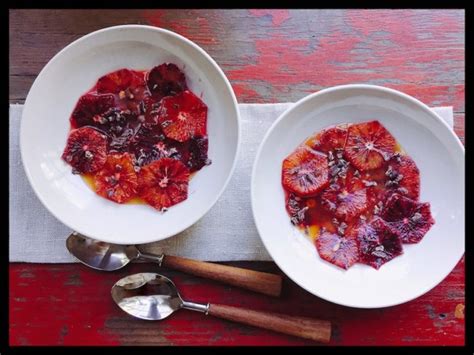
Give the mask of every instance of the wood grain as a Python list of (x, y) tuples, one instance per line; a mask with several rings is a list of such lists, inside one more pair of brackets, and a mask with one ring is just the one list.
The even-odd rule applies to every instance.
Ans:
[[(116, 281), (127, 275), (138, 272), (158, 272), (155, 264), (135, 264), (116, 272), (108, 273), (91, 270), (80, 264), (35, 264), (15, 263), (10, 265), (10, 343), (14, 345), (107, 345), (111, 344), (138, 345), (316, 345), (311, 341), (208, 317), (196, 312), (183, 310), (162, 321), (156, 323), (131, 318), (116, 306), (110, 296), (110, 289)], [(294, 316), (328, 320), (333, 324), (330, 345), (463, 345), (465, 340), (465, 320), (455, 315), (457, 305), (464, 304), (464, 278), (465, 264), (463, 259), (448, 277), (435, 288), (417, 299), (402, 305), (379, 309), (357, 309), (336, 305), (314, 296), (302, 289), (285, 277), (281, 298), (265, 296), (165, 269), (158, 270), (174, 281), (184, 300), (200, 303), (216, 303), (274, 313), (283, 313)], [(234, 262), (230, 265), (274, 273), (281, 273), (274, 263), (266, 262)]]
[(239, 268), (215, 263), (205, 262), (179, 257), (166, 255), (163, 260), (162, 265), (170, 269), (184, 272), (196, 276), (221, 282), (253, 291), (267, 295), (277, 297), (281, 295), (282, 279), (280, 275), (260, 272), (249, 269)]
[(331, 334), (331, 323), (327, 321), (313, 319), (306, 317), (300, 317), (290, 316), (283, 314), (256, 311), (242, 308), (216, 304), (210, 304), (208, 314), (212, 316), (240, 323), (270, 330), (302, 338), (313, 340), (317, 342), (329, 343)]
[[(133, 23), (160, 26), (184, 35), (206, 50), (219, 64), (229, 79), (240, 102), (291, 102), (328, 86), (351, 83), (366, 83), (387, 86), (410, 94), (430, 106), (451, 105), (455, 108), (454, 130), (463, 143), (465, 138), (465, 97), (464, 86), (465, 64), (465, 15), (463, 10), (262, 10), (10, 10), (9, 22), (10, 54), (10, 103), (24, 102), (29, 89), (39, 72), (56, 53), (72, 41), (92, 31), (108, 26)], [(113, 344), (136, 345), (314, 345), (309, 341), (210, 318), (188, 311), (179, 312), (159, 324), (132, 319), (119, 310), (108, 297), (113, 282), (129, 273), (156, 270), (156, 265), (135, 265), (114, 274), (97, 273), (77, 264), (64, 265), (10, 264), (10, 343), (16, 345), (104, 345)], [(439, 286), (419, 298), (400, 306), (374, 310), (361, 310), (338, 306), (312, 296), (285, 278), (282, 299), (276, 299), (171, 271), (162, 271), (175, 281), (186, 299), (198, 302), (215, 302), (265, 311), (330, 320), (334, 324), (331, 345), (461, 345), (465, 343), (464, 319), (458, 315), (464, 304), (464, 259)], [(273, 263), (250, 262), (230, 264), (270, 272), (280, 272)]]

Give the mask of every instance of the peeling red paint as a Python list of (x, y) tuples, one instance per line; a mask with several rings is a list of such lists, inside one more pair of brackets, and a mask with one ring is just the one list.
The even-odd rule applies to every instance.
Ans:
[[(140, 10), (117, 18), (128, 23), (145, 23), (169, 29), (185, 36), (208, 50), (225, 70), (240, 102), (269, 102), (292, 101), (329, 86), (351, 83), (368, 83), (386, 86), (405, 92), (430, 105), (454, 105), (455, 132), (464, 141), (464, 101), (464, 18), (459, 11), (357, 10), (328, 12), (329, 20), (322, 25), (306, 18), (297, 10), (238, 10), (234, 12), (186, 10)], [(117, 273), (99, 273), (77, 265), (10, 264), (10, 345), (112, 345), (116, 344), (161, 345), (292, 345), (314, 344), (307, 341), (211, 318), (189, 311), (181, 311), (161, 322), (147, 322), (134, 319), (123, 313), (110, 299), (110, 288), (115, 281), (127, 274), (156, 269), (150, 264), (133, 265)], [(286, 279), (282, 299), (273, 299), (216, 283), (164, 270), (177, 284), (184, 298), (198, 302), (216, 302), (254, 309), (330, 319), (334, 323), (332, 345), (463, 345), (465, 340), (464, 319), (456, 317), (464, 303), (464, 258), (446, 279), (429, 293), (407, 304), (378, 310), (361, 310), (337, 306), (309, 294)], [(16, 72), (36, 75), (57, 48), (48, 41), (40, 42), (51, 24), (37, 19), (38, 32), (32, 45), (35, 57), (24, 57), (24, 49), (18, 46)], [(74, 25), (78, 36), (90, 30), (90, 23), (104, 28), (118, 11), (114, 10), (107, 16), (97, 16), (83, 26)], [(70, 33), (60, 35), (72, 20), (54, 22), (55, 42), (70, 41)], [(32, 35), (21, 27), (23, 42)], [(106, 17), (107, 24), (100, 24)]]
[[(110, 344), (151, 345), (315, 345), (309, 341), (213, 318), (191, 311), (181, 310), (159, 323), (134, 319), (119, 309), (110, 298), (110, 289), (114, 282), (126, 275), (156, 269), (152, 264), (134, 264), (119, 272), (103, 273), (88, 269), (79, 264), (48, 265), (42, 264), (10, 264), (10, 310), (12, 314), (10, 325), (10, 341), (12, 345), (26, 344), (35, 345), (59, 344), (72, 345), (106, 345)], [(453, 309), (459, 304), (464, 304), (464, 258), (446, 279), (434, 289), (420, 298), (399, 306), (373, 310), (342, 307), (320, 299), (303, 290), (287, 279), (284, 282), (283, 296), (279, 299), (265, 296), (176, 272), (161, 270), (173, 280), (185, 300), (203, 303), (219, 303), (257, 310), (332, 320), (333, 326), (332, 345), (463, 345), (465, 338), (464, 319), (454, 318)], [(71, 275), (78, 275), (84, 286), (62, 286)], [(19, 286), (20, 274), (30, 272), (34, 277), (28, 278), (25, 286)]]
[[(58, 266), (42, 265), (38, 264), (31, 266), (27, 264), (14, 267), (10, 269), (10, 330), (9, 337), (11, 345), (50, 345), (54, 344), (61, 345), (119, 345), (119, 340), (114, 334), (104, 327), (106, 320), (109, 316), (114, 305), (109, 301), (110, 287), (105, 283), (101, 273), (91, 272), (81, 267), (77, 267), (72, 274), (70, 269), (62, 269)], [(19, 282), (25, 274), (32, 274), (28, 279), (28, 283), (22, 286)], [(75, 284), (70, 284), (73, 279)]]
[(265, 99), (261, 97), (259, 93), (256, 91), (252, 89), (252, 84), (246, 83), (241, 83), (237, 84), (235, 82), (232, 86), (235, 93), (239, 102), (252, 102), (256, 103), (261, 102), (265, 102)]
[[(354, 83), (368, 83), (409, 90), (408, 94), (413, 94), (428, 105), (453, 105), (456, 111), (464, 111), (464, 83), (453, 85), (451, 77), (445, 71), (445, 66), (464, 73), (464, 49), (453, 36), (463, 32), (464, 22), (448, 11), (376, 10), (368, 11), (354, 10), (343, 12), (344, 26), (329, 25), (329, 30), (313, 34), (309, 32), (304, 36), (300, 33), (296, 36), (290, 31), (282, 31), (280, 25), (293, 17), (293, 13), (287, 10), (260, 10), (252, 9), (247, 12), (254, 17), (271, 17), (273, 29), (267, 27), (255, 33), (249, 30), (249, 38), (239, 44), (244, 46), (233, 59), (220, 60), (241, 101), (254, 102), (278, 102), (291, 95), (293, 101), (301, 98), (293, 92), (311, 93), (330, 86)], [(232, 50), (228, 42), (222, 42), (222, 34), (215, 30), (224, 21), (217, 16), (218, 12), (183, 11), (179, 16), (171, 17), (163, 10), (144, 11), (144, 17), (152, 24), (169, 28), (207, 47)], [(240, 12), (242, 23), (253, 28), (254, 24)]]
[[(411, 93), (416, 92), (418, 97), (429, 105), (454, 105), (455, 110), (464, 110), (464, 84), (453, 86), (444, 75), (442, 63), (449, 62), (452, 67), (458, 65), (460, 71), (464, 71), (464, 49), (449, 40), (449, 35), (436, 32), (434, 38), (417, 38), (424, 32), (417, 28), (411, 28), (412, 18), (408, 18), (402, 25), (399, 20), (404, 13), (381, 12), (380, 20), (376, 14), (370, 18), (356, 17), (349, 12), (348, 23), (354, 28), (351, 35), (336, 30), (313, 40), (309, 38), (293, 38), (281, 33), (274, 33), (271, 37), (255, 40), (256, 56), (252, 62), (227, 71), (229, 79), (240, 82), (257, 82), (253, 90), (261, 93), (264, 87), (270, 86), (274, 94), (286, 92), (296, 85), (301, 91), (312, 92), (330, 86), (353, 83), (367, 83), (380, 84), (397, 88), (409, 88)], [(420, 70), (420, 65), (431, 66), (432, 69)], [(377, 21), (386, 23), (382, 27)], [(274, 96), (266, 96), (273, 101)]]
[(166, 26), (165, 15), (166, 17), (167, 11), (165, 10), (144, 10), (142, 14), (145, 20), (149, 21), (149, 24), (154, 26), (161, 27)]
[[(183, 17), (178, 22), (174, 19), (167, 19), (165, 10), (147, 10), (143, 12), (143, 17), (152, 25), (168, 29), (186, 37), (200, 45), (216, 45), (218, 41), (211, 28), (211, 26), (205, 13), (195, 10), (183, 10)], [(197, 21), (199, 30), (196, 32), (196, 23)]]
[(376, 32), (386, 32), (397, 35), (398, 38), (400, 34), (403, 34), (410, 37), (413, 35), (413, 27), (411, 19), (412, 17), (412, 11), (408, 10), (396, 10), (376, 11), (372, 10), (368, 11), (350, 10), (345, 13), (349, 23), (355, 31), (360, 32), (363, 36), (368, 36)]
[(289, 10), (263, 10), (251, 9), (253, 10), (249, 10), (249, 13), (254, 16), (259, 17), (263, 17), (268, 15), (271, 16), (272, 20), (272, 24), (277, 27), (287, 20), (290, 19), (290, 15)]
[[(285, 87), (290, 90), (292, 85), (299, 85), (303, 84), (312, 85), (315, 91), (322, 88), (335, 85), (366, 82), (371, 80), (387, 78), (389, 82), (391, 76), (396, 80), (396, 73), (389, 73), (376, 67), (354, 69), (351, 63), (354, 59), (352, 52), (361, 42), (360, 38), (347, 36), (338, 32), (334, 32), (320, 39), (315, 48), (311, 48), (310, 39), (290, 39), (282, 35), (275, 35), (267, 39), (260, 39), (255, 41), (257, 53), (256, 62), (226, 71), (231, 80), (238, 81), (261, 80), (263, 85), (270, 85), (274, 91)], [(411, 75), (410, 80), (424, 78)], [(392, 61), (391, 65), (400, 63)], [(344, 64), (351, 65), (349, 69)], [(382, 63), (379, 67), (386, 65)]]
[[(462, 66), (464, 64), (463, 57), (464, 50), (451, 40), (452, 33), (459, 33), (463, 31), (464, 24), (451, 18), (448, 12), (442, 12), (432, 19), (425, 17), (422, 22), (418, 13), (408, 10), (389, 10), (387, 11), (347, 11), (346, 16), (349, 24), (354, 32), (367, 38), (367, 42), (371, 42), (371, 46), (378, 55), (383, 58), (385, 65), (405, 64), (411, 67), (416, 63), (428, 63), (443, 60), (458, 60)], [(384, 54), (381, 50), (386, 45), (379, 45), (384, 40), (389, 42), (389, 52)], [(390, 53), (395, 50), (399, 50), (399, 55), (391, 56)]]
[(463, 103), (465, 93), (464, 85), (441, 85), (433, 87), (426, 87), (416, 83), (411, 84), (390, 84), (384, 85), (390, 88), (401, 91), (418, 99), (423, 102), (428, 103), (432, 106), (454, 106), (454, 111), (461, 110), (464, 108), (460, 105), (456, 105), (456, 103)]

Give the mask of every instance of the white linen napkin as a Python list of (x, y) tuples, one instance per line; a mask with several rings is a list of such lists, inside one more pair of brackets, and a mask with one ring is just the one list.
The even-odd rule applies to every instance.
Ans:
[[(242, 123), (241, 149), (233, 176), (224, 192), (216, 204), (201, 220), (180, 234), (162, 241), (140, 246), (143, 251), (168, 254), (209, 261), (258, 260), (271, 260), (259, 237), (253, 220), (250, 199), (250, 184), (251, 170), (258, 147), (265, 133), (282, 112), (292, 105), (292, 103), (279, 103), (275, 104), (239, 104)], [(22, 165), (19, 148), (19, 129), (23, 105), (10, 105), (9, 184), (9, 239), (10, 243), (9, 254), (10, 262), (60, 263), (76, 261), (69, 254), (65, 246), (65, 240), (72, 231), (52, 216), (37, 198), (28, 181)], [(453, 128), (453, 107), (438, 107), (432, 109), (449, 124)]]

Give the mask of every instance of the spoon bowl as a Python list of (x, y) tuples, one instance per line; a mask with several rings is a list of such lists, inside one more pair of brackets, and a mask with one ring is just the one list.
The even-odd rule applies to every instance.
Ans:
[(66, 246), (69, 252), (81, 262), (86, 265), (97, 270), (108, 271), (114, 271), (122, 268), (132, 261), (140, 256), (139, 250), (134, 245), (120, 245), (107, 243), (83, 236), (77, 233), (73, 233), (67, 238)]
[(183, 307), (184, 302), (181, 298), (173, 282), (169, 279), (161, 275), (154, 273), (140, 273), (121, 278), (112, 288), (111, 294), (113, 299), (119, 307), (127, 313), (138, 318), (148, 320), (160, 320), (169, 316), (175, 311)]
[(329, 342), (331, 334), (331, 325), (329, 321), (280, 314), (256, 311), (224, 305), (214, 304), (202, 304), (185, 301), (181, 297), (174, 283), (166, 277), (156, 273), (137, 273), (123, 278), (114, 284), (111, 291), (112, 298), (119, 307), (128, 314), (140, 319), (149, 320), (163, 320), (179, 309), (184, 308), (228, 320), (275, 331), (321, 342)]
[(104, 271), (114, 271), (122, 268), (128, 264), (133, 260), (138, 259), (156, 263), (159, 267), (163, 267), (222, 282), (272, 296), (279, 296), (281, 292), (282, 278), (278, 275), (213, 263), (206, 262), (168, 255), (160, 254), (151, 254), (140, 251), (136, 246), (107, 243), (87, 237), (74, 231), (66, 240), (66, 246), (71, 255), (75, 256), (80, 262), (94, 269)]

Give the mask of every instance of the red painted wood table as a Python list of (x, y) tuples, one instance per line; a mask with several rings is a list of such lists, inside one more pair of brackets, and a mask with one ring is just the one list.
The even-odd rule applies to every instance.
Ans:
[[(464, 143), (464, 12), (460, 10), (349, 10), (306, 11), (302, 10), (215, 10), (211, 11), (159, 10), (12, 10), (10, 16), (10, 102), (22, 102), (39, 71), (55, 53), (72, 41), (94, 30), (113, 25), (134, 23), (156, 25), (182, 34), (204, 48), (220, 65), (230, 80), (240, 102), (266, 103), (297, 100), (308, 94), (329, 86), (350, 83), (378, 84), (404, 91), (430, 105), (453, 105), (455, 113), (454, 130)], [(131, 319), (112, 303), (109, 294), (113, 282), (127, 273), (154, 269), (152, 265), (136, 264), (122, 271), (110, 274), (94, 272), (79, 264), (40, 264), (10, 263), (10, 345), (76, 344), (91, 345), (125, 344), (150, 345), (304, 345), (312, 342), (210, 318), (184, 310), (159, 323)], [(335, 323), (331, 345), (463, 345), (465, 340), (463, 307), (464, 303), (464, 260), (461, 260), (451, 274), (438, 286), (420, 298), (400, 306), (374, 310), (353, 309), (332, 304), (311, 295), (285, 278), (283, 298), (274, 299), (173, 272), (167, 272), (176, 281), (184, 297), (189, 296), (198, 301), (216, 300), (220, 303), (329, 319)], [(260, 270), (280, 272), (272, 262), (233, 262), (232, 264)]]

